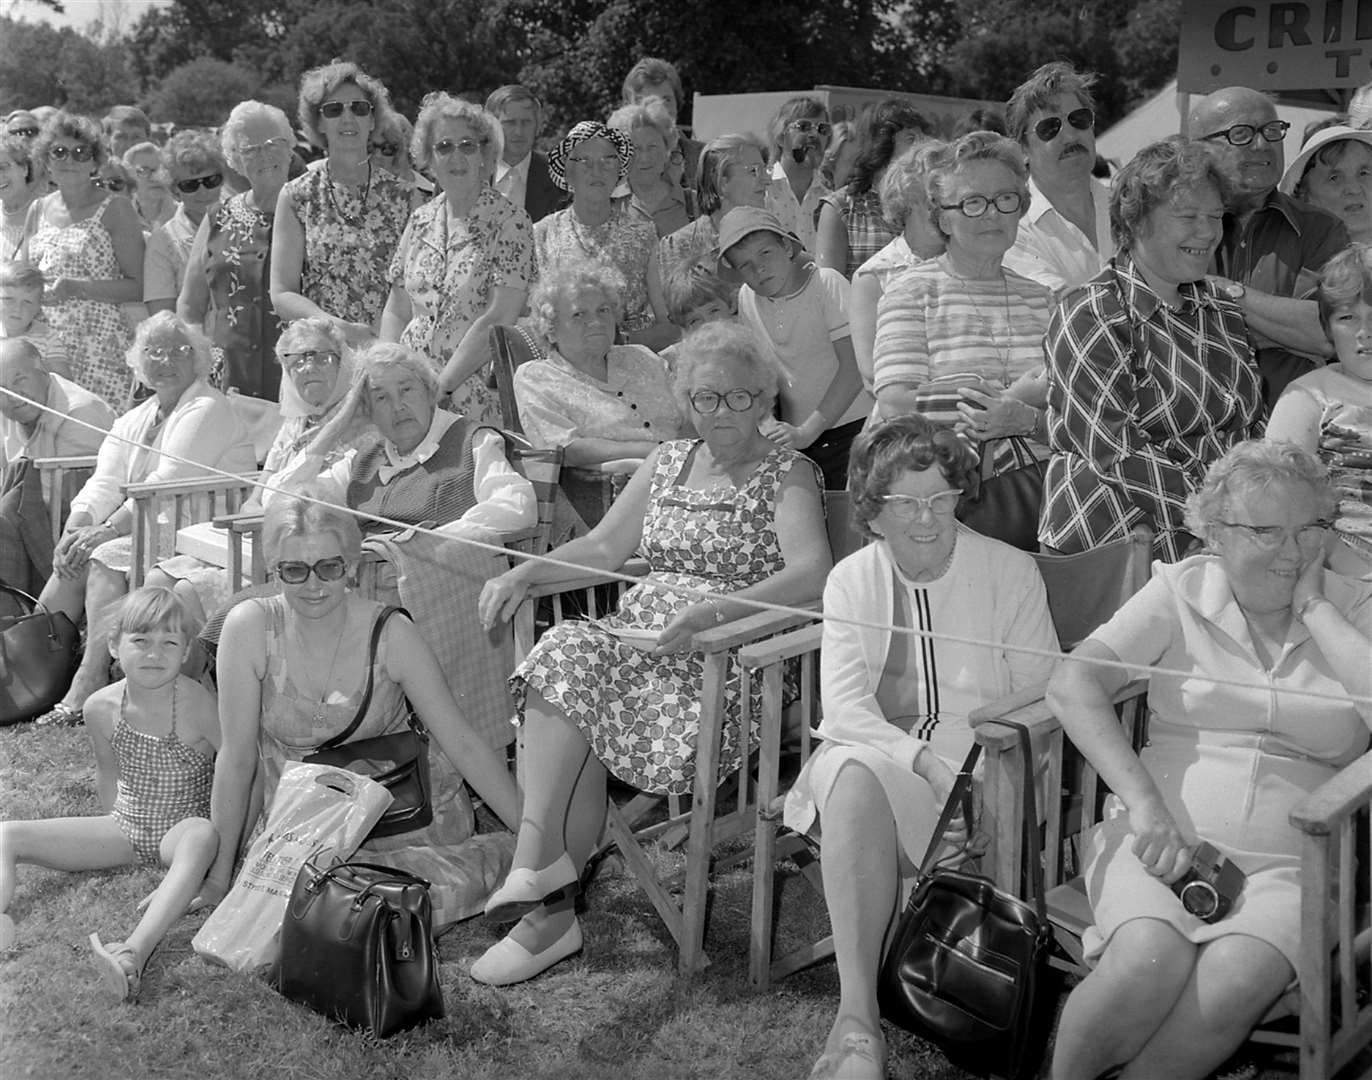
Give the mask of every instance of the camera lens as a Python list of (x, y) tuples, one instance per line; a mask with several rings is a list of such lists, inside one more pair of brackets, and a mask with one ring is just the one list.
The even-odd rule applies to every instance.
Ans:
[(1212, 917), (1218, 909), (1219, 905), (1218, 893), (1210, 883), (1199, 880), (1188, 882), (1183, 888), (1179, 895), (1185, 909), (1198, 918), (1206, 920)]

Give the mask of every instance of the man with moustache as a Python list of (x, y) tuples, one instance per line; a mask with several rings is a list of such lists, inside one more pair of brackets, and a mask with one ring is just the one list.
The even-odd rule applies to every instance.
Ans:
[(1218, 273), (1209, 279), (1240, 305), (1253, 339), (1268, 413), (1288, 382), (1320, 366), (1333, 351), (1320, 322), (1314, 292), (1318, 273), (1328, 259), (1351, 242), (1345, 227), (1335, 216), (1292, 199), (1276, 189), (1284, 170), (1284, 137), (1289, 124), (1279, 119), (1274, 103), (1262, 93), (1247, 87), (1228, 87), (1202, 98), (1191, 110), (1190, 133), (1207, 147), (1229, 182), (1223, 237), (1215, 258)]
[(772, 212), (787, 230), (799, 237), (806, 251), (814, 251), (816, 223), (821, 201), (830, 191), (822, 178), (820, 167), (831, 133), (827, 110), (821, 102), (808, 96), (790, 98), (781, 105), (769, 124), (770, 143), (773, 161), (765, 208)]
[(1025, 150), (1029, 171), (1029, 206), (1020, 224), (1016, 243), (1004, 258), (1004, 265), (1058, 292), (1085, 283), (1102, 269), (1115, 250), (1110, 231), (1108, 186), (1091, 175), (1095, 162), (1093, 75), (1080, 73), (1064, 61), (1042, 65), (1012, 93), (1007, 105), (1008, 134)]
[(484, 107), (501, 122), (503, 137), (503, 154), (497, 163), (494, 184), (495, 188), (515, 205), (523, 207), (534, 222), (563, 207), (567, 197), (552, 181), (548, 172), (546, 156), (533, 148), (541, 125), (541, 104), (532, 92), (522, 85), (509, 84), (492, 91)]

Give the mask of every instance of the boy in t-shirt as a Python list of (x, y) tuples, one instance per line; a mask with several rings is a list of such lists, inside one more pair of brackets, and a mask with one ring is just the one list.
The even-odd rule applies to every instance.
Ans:
[(720, 222), (719, 245), (722, 260), (744, 279), (738, 297), (739, 314), (764, 347), (769, 347), (789, 375), (780, 397), (780, 418), (768, 433), (778, 444), (804, 451), (820, 467), (828, 490), (845, 488), (849, 447), (875, 404), (863, 387), (852, 344), (847, 312), (849, 282), (838, 271), (813, 265), (797, 236), (784, 228), (773, 213), (753, 207), (739, 207), (728, 212)]
[(42, 319), (42, 300), (45, 284), (41, 271), (33, 264), (21, 261), (0, 262), (0, 337), (24, 339), (37, 348), (45, 371), (71, 379), (70, 352), (58, 333)]

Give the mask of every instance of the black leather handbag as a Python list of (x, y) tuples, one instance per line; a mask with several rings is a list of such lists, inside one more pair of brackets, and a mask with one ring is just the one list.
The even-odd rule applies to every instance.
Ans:
[(307, 860), (297, 876), (282, 925), (277, 988), (286, 997), (352, 1027), (365, 1028), (381, 1039), (445, 1015), (438, 975), (438, 958), (433, 936), (429, 882), (401, 870), (360, 862), (343, 862), (323, 870)]
[(13, 597), (20, 603), (23, 614), (0, 617), (0, 725), (12, 724), (39, 716), (57, 702), (68, 689), (78, 660), (78, 630), (65, 613), (38, 610), (37, 599), (18, 589), (0, 582), (0, 591)]
[(428, 826), (433, 820), (429, 767), (429, 736), (422, 722), (407, 705), (408, 730), (351, 742), (347, 741), (365, 717), (373, 692), (376, 658), (380, 635), (389, 616), (404, 609), (392, 606), (384, 609), (374, 623), (369, 650), (368, 678), (362, 701), (351, 723), (341, 732), (321, 745), (316, 751), (302, 759), (304, 763), (329, 765), (365, 775), (390, 790), (393, 801), (364, 841), (408, 833)]
[[(1037, 858), (1029, 858), (1032, 898), (1028, 903), (999, 889), (987, 877), (935, 865), (941, 839), (970, 786), (971, 773), (981, 749), (978, 745), (968, 754), (920, 867), (919, 876), (877, 978), (881, 1014), (893, 1023), (939, 1046), (953, 1064), (978, 1076), (1025, 1080), (1037, 1074), (1052, 1026), (1061, 977), (1048, 964), (1053, 939), (1045, 908), (1042, 870)], [(1023, 821), (1026, 851), (1035, 851), (1038, 831), (1029, 735), (1023, 725), (997, 720), (1018, 729), (1025, 766)]]

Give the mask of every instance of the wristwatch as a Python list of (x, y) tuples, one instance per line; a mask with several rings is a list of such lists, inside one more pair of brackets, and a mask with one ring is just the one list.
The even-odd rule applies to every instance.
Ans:
[(1222, 287), (1225, 294), (1231, 299), (1237, 302), (1242, 300), (1245, 297), (1247, 289), (1245, 284), (1237, 281), (1226, 281)]

